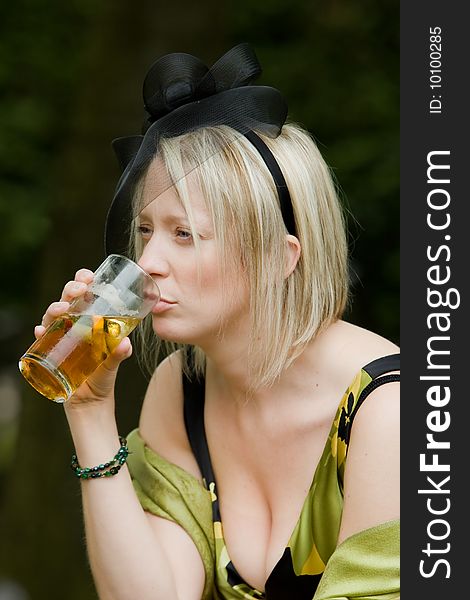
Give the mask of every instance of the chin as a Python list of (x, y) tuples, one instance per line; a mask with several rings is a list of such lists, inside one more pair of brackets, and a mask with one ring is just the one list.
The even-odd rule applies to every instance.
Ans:
[(196, 330), (190, 327), (183, 327), (182, 324), (175, 326), (175, 323), (170, 324), (169, 322), (160, 321), (156, 319), (153, 322), (153, 331), (159, 338), (165, 341), (181, 344), (186, 344), (198, 346), (203, 345), (206, 340), (217, 337), (217, 334), (213, 327), (205, 329), (200, 327)]
[(194, 340), (194, 336), (189, 334), (188, 330), (183, 331), (183, 327), (178, 327), (172, 326), (168, 323), (160, 322), (154, 320), (153, 325), (153, 330), (156, 335), (161, 339), (165, 341), (170, 342), (184, 344), (193, 344), (198, 343)]

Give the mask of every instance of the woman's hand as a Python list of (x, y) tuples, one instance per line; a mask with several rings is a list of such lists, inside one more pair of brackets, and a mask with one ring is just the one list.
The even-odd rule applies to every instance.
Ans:
[[(80, 407), (91, 404), (101, 404), (105, 403), (114, 409), (114, 386), (118, 368), (121, 362), (132, 355), (132, 348), (129, 338), (125, 337), (112, 353), (76, 391), (73, 395), (64, 405), (66, 410)], [(64, 286), (60, 301), (52, 303), (47, 309), (42, 319), (41, 325), (35, 326), (34, 333), (37, 340), (43, 336), (47, 328), (55, 319), (68, 312), (71, 302), (85, 293), (89, 284), (93, 281), (93, 272), (87, 269), (80, 269), (76, 274), (74, 280), (69, 282)]]

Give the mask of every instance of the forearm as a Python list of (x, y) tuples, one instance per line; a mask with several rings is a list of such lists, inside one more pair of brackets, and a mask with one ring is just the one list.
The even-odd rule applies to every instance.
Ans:
[[(125, 464), (116, 476), (81, 481), (86, 539), (89, 558), (96, 586), (101, 600), (130, 600), (136, 598), (140, 600), (158, 600), (178, 597), (172, 571), (161, 544), (151, 527), (134, 491), (128, 470)], [(79, 463), (82, 467), (98, 465), (111, 459), (119, 447), (119, 437), (114, 418), (105, 411), (94, 411), (93, 420), (88, 415), (76, 411), (68, 417)]]

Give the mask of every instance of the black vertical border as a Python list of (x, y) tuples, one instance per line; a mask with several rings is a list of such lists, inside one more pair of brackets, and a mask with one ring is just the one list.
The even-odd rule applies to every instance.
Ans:
[[(469, 8), (467, 2), (454, 0), (417, 2), (402, 0), (400, 7), (401, 48), (400, 52), (401, 118), (401, 315), (402, 401), (401, 454), (402, 474), (401, 579), (403, 600), (422, 598), (426, 600), (469, 597), (470, 566), (467, 562), (470, 527), (467, 515), (470, 508), (466, 491), (469, 438), (470, 371), (469, 352), (470, 327), (468, 314), (470, 241), (469, 216), (470, 197), (467, 180), (470, 174), (469, 113), (470, 100), (467, 96), (470, 53), (468, 43), (470, 31)], [(439, 408), (441, 422), (445, 422), (445, 412), (450, 413), (450, 426), (444, 431), (434, 434), (435, 439), (450, 442), (450, 448), (437, 451), (439, 463), (450, 465), (450, 472), (425, 472), (420, 469), (420, 453), (427, 453), (427, 462), (432, 461), (433, 450), (426, 449), (429, 413), (437, 409), (427, 401), (427, 390), (432, 385), (448, 385), (451, 395), (448, 404)], [(432, 28), (441, 28), (442, 88), (430, 89), (431, 33)], [(427, 183), (428, 152), (449, 150), (450, 154), (434, 161), (449, 164), (450, 184)], [(460, 305), (453, 309), (446, 307), (430, 308), (427, 298), (428, 288), (441, 290), (443, 296), (450, 287), (458, 291)], [(434, 342), (434, 348), (449, 350), (450, 355), (440, 355), (439, 363), (451, 365), (449, 371), (428, 369), (428, 339), (438, 335), (451, 337), (449, 341)], [(432, 188), (443, 188), (451, 195), (448, 209), (436, 211), (428, 207), (428, 194)], [(439, 332), (434, 325), (428, 328), (427, 318), (431, 312), (447, 312), (451, 324), (448, 332)], [(442, 275), (450, 273), (449, 283), (436, 285), (429, 283), (428, 268), (439, 263)], [(448, 229), (432, 230), (427, 223), (427, 214), (444, 223), (446, 211), (451, 219)], [(432, 374), (449, 375), (451, 381), (429, 382), (419, 377)], [(421, 493), (417, 491), (434, 489), (427, 476), (448, 493)], [(438, 99), (442, 102), (441, 113), (430, 113), (430, 101)], [(447, 246), (433, 263), (427, 256), (427, 248), (434, 257), (441, 246)], [(429, 513), (428, 497), (432, 510), (449, 510), (441, 515)], [(446, 195), (437, 193), (432, 198), (444, 200)], [(448, 526), (441, 522), (430, 523), (435, 519), (446, 520)], [(429, 532), (444, 539), (436, 540), (429, 536)], [(420, 565), (429, 576), (425, 578), (420, 572)], [(440, 485), (448, 475), (451, 480)]]

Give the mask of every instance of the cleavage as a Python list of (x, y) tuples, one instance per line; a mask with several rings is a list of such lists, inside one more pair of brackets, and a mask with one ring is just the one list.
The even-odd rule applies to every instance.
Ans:
[[(236, 570), (248, 585), (262, 591), (267, 579), (282, 556), (299, 520), (314, 478), (314, 471), (322, 453), (330, 428), (324, 426), (315, 437), (322, 441), (313, 445), (305, 443), (287, 444), (293, 456), (289, 457), (284, 447), (268, 447), (262, 452), (264, 456), (259, 477), (248, 452), (239, 446), (236, 451), (230, 441), (231, 437), (227, 429), (213, 431), (209, 422), (208, 434), (215, 480), (224, 540), (227, 552)], [(300, 461), (299, 456), (309, 456), (307, 463), (312, 465), (312, 469), (305, 469), (305, 461)]]

